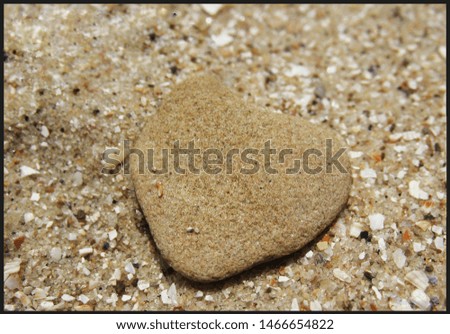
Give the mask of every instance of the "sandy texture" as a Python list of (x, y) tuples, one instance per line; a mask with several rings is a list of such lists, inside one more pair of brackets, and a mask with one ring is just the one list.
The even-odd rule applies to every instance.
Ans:
[[(294, 116), (263, 111), (253, 104), (243, 103), (242, 98), (223, 85), (217, 76), (194, 76), (174, 88), (155, 115), (149, 117), (133, 147), (144, 153), (141, 157), (136, 153), (130, 154), (131, 172), (136, 194), (156, 243), (163, 257), (171, 267), (193, 280), (205, 282), (223, 279), (260, 263), (289, 254), (310, 242), (332, 222), (347, 202), (351, 184), (349, 157), (340, 149), (346, 149), (345, 144), (335, 131), (324, 125), (315, 125)], [(185, 151), (191, 144), (193, 152), (191, 162), (187, 153), (176, 158), (172, 153), (167, 160), (168, 171), (164, 173), (163, 148), (174, 153), (174, 144)], [(340, 164), (327, 169), (326, 139), (332, 142), (329, 153)], [(144, 163), (144, 171), (139, 161), (148, 161), (148, 149), (153, 149), (153, 166)], [(206, 156), (204, 152), (218, 152), (223, 156), (219, 159), (216, 153)], [(206, 160), (214, 160), (215, 164), (204, 166)], [(282, 150), (290, 150), (288, 155), (279, 156)], [(296, 159), (299, 168), (294, 172)], [(307, 150), (313, 154), (305, 156)], [(175, 159), (180, 159), (178, 166)]]
[[(4, 221), (5, 301), (7, 310), (173, 310), (256, 310), (341, 310), (444, 309), (446, 290), (446, 124), (446, 9), (444, 5), (254, 6), (223, 6), (212, 15), (200, 6), (64, 6), (6, 6), (5, 10), (4, 81)], [(177, 83), (198, 72), (215, 72), (250, 102), (315, 123), (326, 123), (345, 138), (350, 148), (353, 183), (348, 206), (320, 242), (283, 259), (263, 265), (214, 285), (194, 284), (166, 267), (159, 258), (139, 210), (130, 176), (100, 174), (105, 147), (117, 147), (123, 139), (134, 139), (148, 116), (156, 111), (164, 95)], [(25, 166), (39, 172), (33, 176)]]

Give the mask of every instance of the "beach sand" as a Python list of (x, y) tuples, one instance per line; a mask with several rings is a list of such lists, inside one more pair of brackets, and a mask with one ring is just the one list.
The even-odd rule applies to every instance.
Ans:
[[(5, 310), (369, 310), (444, 310), (446, 301), (446, 82), (446, 5), (225, 5), (215, 8), (192, 5), (5, 5), (4, 32), (4, 234)], [(104, 149), (119, 146), (124, 139), (134, 140), (150, 114), (154, 113), (174, 84), (201, 72), (217, 74), (246, 100), (265, 108), (332, 127), (347, 140), (352, 167), (353, 185), (347, 207), (319, 239), (292, 255), (254, 268), (226, 280), (208, 284), (194, 283), (182, 277), (161, 260), (137, 202), (130, 175), (101, 174)]]

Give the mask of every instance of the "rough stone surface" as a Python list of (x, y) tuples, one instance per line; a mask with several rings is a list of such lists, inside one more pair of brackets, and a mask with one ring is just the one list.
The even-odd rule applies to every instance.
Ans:
[[(151, 115), (133, 147), (146, 153), (144, 161), (148, 161), (147, 149), (154, 149), (154, 167), (158, 170), (163, 166), (161, 149), (172, 150), (177, 140), (181, 149), (186, 148), (192, 140), (201, 154), (196, 155), (194, 167), (202, 167), (202, 153), (209, 148), (220, 149), (226, 162), (230, 149), (239, 149), (239, 153), (248, 148), (263, 150), (268, 139), (277, 152), (271, 156), (271, 169), (265, 167), (265, 157), (262, 153), (249, 155), (260, 168), (253, 174), (243, 173), (241, 169), (252, 170), (254, 165), (247, 164), (240, 156), (234, 156), (232, 165), (219, 164), (211, 166), (219, 173), (206, 173), (204, 169), (197, 173), (193, 169), (189, 170), (187, 156), (180, 156), (180, 166), (185, 172), (175, 172), (173, 156), (169, 155), (169, 166), (168, 173), (155, 172), (147, 163), (143, 171), (138, 154), (130, 154), (132, 177), (138, 198), (156, 243), (166, 261), (175, 269), (187, 277), (197, 281), (214, 281), (230, 276), (262, 262), (289, 254), (310, 242), (332, 222), (347, 202), (351, 184), (349, 161), (345, 153), (338, 158), (344, 169), (340, 172), (336, 166), (332, 166), (331, 171), (326, 172), (326, 139), (332, 139), (331, 156), (346, 146), (341, 137), (327, 126), (316, 125), (288, 115), (259, 110), (257, 106), (244, 102), (239, 95), (228, 89), (216, 76), (193, 76), (174, 88), (155, 115)], [(300, 172), (291, 175), (286, 172), (309, 149), (321, 150), (322, 156), (312, 155), (308, 158), (308, 167), (302, 159)], [(292, 149), (293, 154), (286, 155), (284, 161), (280, 163), (278, 153), (283, 149)], [(314, 170), (321, 167), (322, 173), (307, 172), (307, 168)], [(270, 170), (276, 170), (277, 174), (269, 174)]]

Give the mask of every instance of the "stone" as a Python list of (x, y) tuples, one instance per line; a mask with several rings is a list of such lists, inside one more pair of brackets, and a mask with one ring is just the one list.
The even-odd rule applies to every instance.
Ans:
[[(243, 101), (240, 96), (229, 89), (214, 75), (192, 77), (174, 87), (171, 93), (165, 97), (160, 109), (148, 119), (129, 152), (131, 175), (137, 197), (155, 242), (162, 256), (172, 268), (191, 280), (209, 282), (224, 279), (261, 263), (290, 254), (308, 244), (332, 223), (346, 204), (352, 183), (349, 160), (345, 151), (345, 142), (335, 131), (324, 125), (314, 125), (295, 116), (273, 113)], [(247, 148), (254, 148), (253, 155), (229, 154), (233, 148), (242, 152)], [(192, 154), (179, 155), (178, 163), (174, 154), (190, 146)], [(164, 170), (164, 149), (168, 149), (168, 170)], [(336, 159), (327, 159), (326, 139), (333, 143), (327, 155)], [(295, 166), (294, 159), (301, 165), (300, 170), (286, 172)], [(291, 154), (279, 155), (282, 149), (291, 149)], [(268, 155), (268, 144), (277, 154)], [(306, 157), (305, 152), (313, 153)]]

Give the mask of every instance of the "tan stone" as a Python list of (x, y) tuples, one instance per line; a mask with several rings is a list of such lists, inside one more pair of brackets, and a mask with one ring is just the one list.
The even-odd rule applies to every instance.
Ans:
[[(271, 166), (279, 172), (269, 175), (264, 169), (264, 154), (247, 155), (259, 164), (259, 172), (252, 174), (240, 173), (241, 167), (250, 170), (252, 166), (238, 156), (233, 155), (233, 172), (227, 175), (225, 164), (210, 166), (223, 168), (218, 174), (209, 174), (202, 171), (198, 175), (188, 171), (184, 174), (175, 173), (173, 162), (173, 156), (169, 154), (169, 173), (157, 174), (148, 170), (146, 162), (143, 175), (139, 173), (139, 159), (137, 154), (130, 154), (131, 173), (137, 196), (157, 246), (165, 259), (176, 271), (193, 280), (206, 282), (223, 279), (260, 263), (289, 254), (299, 249), (312, 240), (332, 222), (346, 204), (351, 185), (351, 174), (339, 171), (334, 165), (328, 174), (325, 170), (325, 139), (332, 139), (332, 155), (345, 146), (344, 141), (335, 131), (324, 125), (315, 125), (294, 116), (272, 113), (242, 101), (241, 97), (223, 85), (218, 78), (211, 76), (197, 76), (189, 79), (174, 88), (164, 101), (157, 113), (150, 117), (133, 146), (143, 151), (147, 163), (147, 149), (154, 149), (154, 167), (158, 169), (162, 166), (161, 148), (173, 149), (174, 143), (178, 139), (181, 148), (187, 148), (190, 141), (194, 139), (195, 147), (202, 153), (209, 147), (221, 150), (225, 161), (230, 148), (242, 151), (247, 148), (263, 149), (266, 141), (271, 139), (271, 147), (277, 150), (277, 154), (271, 156)], [(294, 159), (300, 160), (304, 151), (312, 148), (320, 150), (323, 156), (309, 156), (310, 168), (323, 167), (323, 171), (317, 174), (310, 174), (303, 170), (291, 175), (286, 173), (286, 169), (294, 166)], [(348, 172), (350, 167), (346, 152), (338, 160)], [(286, 155), (284, 161), (280, 163), (278, 152), (283, 149), (292, 149), (292, 154)], [(202, 154), (195, 157), (195, 167), (202, 169)], [(179, 160), (182, 168), (187, 168), (187, 158), (183, 157)]]

